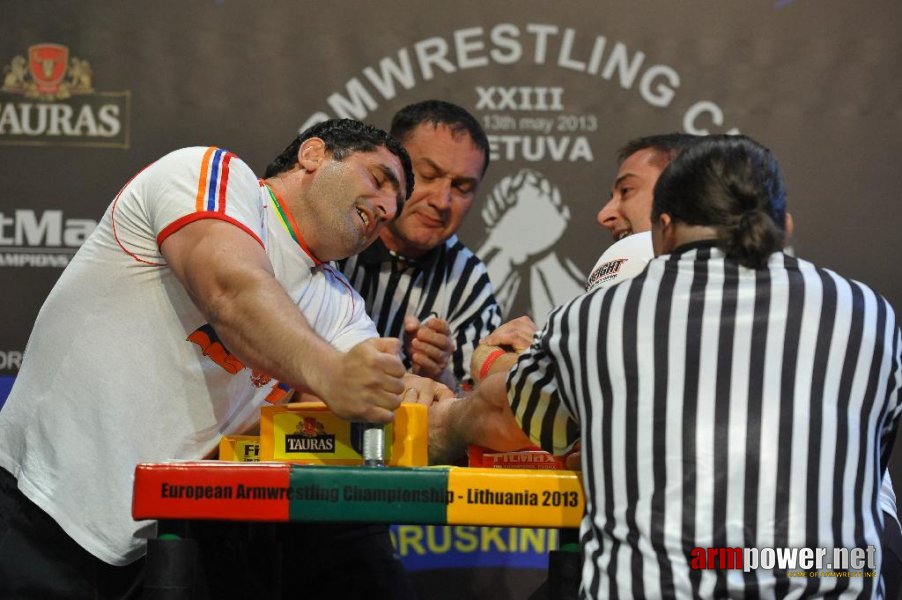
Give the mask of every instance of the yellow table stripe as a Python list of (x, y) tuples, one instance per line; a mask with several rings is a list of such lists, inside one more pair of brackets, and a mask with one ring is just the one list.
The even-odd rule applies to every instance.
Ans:
[(452, 493), (453, 501), (448, 507), (447, 523), (459, 524), (534, 527), (578, 527), (584, 511), (584, 503), (581, 483), (577, 472), (544, 470), (506, 469), (450, 468), (448, 478), (448, 490)]

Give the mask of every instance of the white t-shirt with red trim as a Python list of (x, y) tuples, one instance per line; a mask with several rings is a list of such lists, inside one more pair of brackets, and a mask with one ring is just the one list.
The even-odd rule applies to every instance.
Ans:
[(258, 408), (274, 383), (230, 356), (164, 260), (159, 245), (184, 225), (200, 219), (219, 218), (243, 229), (265, 248), (279, 280), (319, 334), (343, 351), (377, 334), (360, 300), (340, 275), (309, 257), (276, 220), (272, 198), (243, 160), (218, 148), (185, 148), (161, 158), (134, 177), (116, 197), (92, 235), (73, 258), (40, 310), (18, 377), (0, 415), (0, 465), (14, 475), (22, 492), (51, 516), (84, 548), (107, 563), (121, 565), (134, 561), (145, 552), (145, 537), (153, 533), (154, 522), (135, 522), (130, 515), (135, 464), (173, 459), (199, 459), (215, 448), (221, 435), (236, 432), (258, 417)]

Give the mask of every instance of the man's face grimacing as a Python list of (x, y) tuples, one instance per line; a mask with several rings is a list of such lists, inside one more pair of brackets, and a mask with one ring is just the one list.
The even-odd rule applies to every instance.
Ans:
[(407, 188), (403, 169), (399, 159), (383, 146), (371, 152), (356, 152), (339, 161), (326, 154), (323, 166), (317, 168), (316, 176), (306, 194), (313, 209), (308, 215), (317, 221), (314, 238), (307, 241), (315, 255), (322, 261), (338, 260), (357, 254), (373, 242), (387, 223), (393, 220)]
[(634, 153), (627, 157), (620, 166), (614, 183), (609, 201), (597, 214), (597, 223), (610, 230), (615, 242), (634, 233), (649, 231), (651, 227), (651, 210), (655, 183), (669, 160), (658, 151), (652, 148), (645, 148)]
[(457, 232), (473, 201), (481, 178), (485, 159), (483, 151), (474, 144), (469, 134), (465, 132), (454, 133), (448, 125), (428, 123), (417, 125), (402, 142), (410, 156), (415, 177), (414, 191), (397, 219), (383, 230), (381, 237), (388, 248), (404, 256), (418, 258), (441, 244)]

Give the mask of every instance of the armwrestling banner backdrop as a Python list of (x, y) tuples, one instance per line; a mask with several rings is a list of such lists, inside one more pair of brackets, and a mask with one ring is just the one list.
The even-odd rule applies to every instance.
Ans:
[[(17, 373), (33, 323), (45, 296), (122, 185), (144, 166), (171, 150), (196, 144), (227, 147), (260, 173), (300, 129), (327, 118), (352, 117), (387, 129), (393, 113), (410, 103), (434, 97), (462, 105), (476, 116), (490, 137), (491, 163), (458, 236), (485, 261), (505, 320), (527, 313), (541, 326), (549, 310), (583, 292), (588, 272), (612, 239), (594, 220), (610, 193), (619, 147), (634, 137), (664, 132), (745, 133), (770, 147), (782, 164), (795, 223), (794, 253), (872, 286), (898, 309), (902, 306), (902, 282), (896, 264), (902, 248), (897, 157), (902, 155), (902, 4), (888, 0), (748, 0), (743, 2), (584, 0), (552, 5), (538, 0), (426, 3), (410, 0), (316, 3), (305, 0), (260, 3), (238, 0), (100, 2), (0, 1), (0, 281), (0, 406)], [(518, 532), (407, 526), (392, 531), (412, 570), (429, 571), (428, 555), (436, 556), (436, 570), (454, 569), (453, 556), (466, 568), (519, 569), (531, 576), (487, 577), (471, 586), (473, 597), (521, 598), (542, 581), (542, 557), (557, 539)], [(891, 470), (902, 483), (902, 457), (897, 443)], [(485, 565), (470, 551), (480, 548), (494, 553)]]

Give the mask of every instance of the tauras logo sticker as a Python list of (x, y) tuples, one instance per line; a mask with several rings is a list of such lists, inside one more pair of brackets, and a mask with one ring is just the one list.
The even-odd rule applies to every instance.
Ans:
[(335, 434), (328, 434), (325, 430), (325, 425), (314, 417), (306, 417), (297, 425), (295, 433), (285, 435), (285, 453), (306, 453), (310, 452), (325, 453), (335, 453)]
[(129, 148), (130, 91), (98, 92), (93, 87), (93, 69), (88, 61), (71, 55), (68, 46), (52, 43), (43, 43), (28, 47), (26, 55), (15, 55), (3, 69), (3, 84), (0, 88), (0, 143), (24, 145), (62, 145), (101, 146)]

